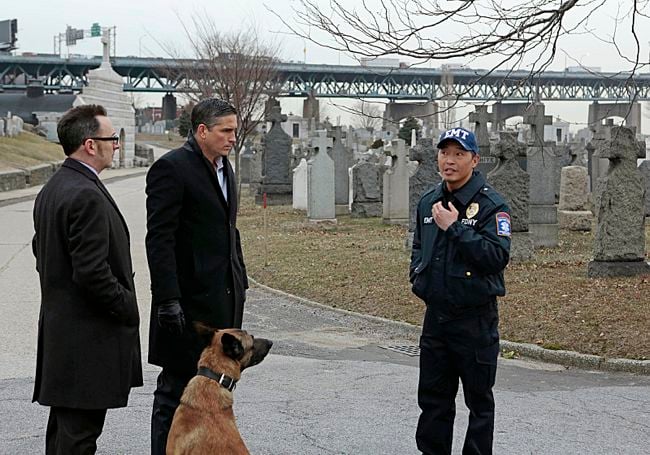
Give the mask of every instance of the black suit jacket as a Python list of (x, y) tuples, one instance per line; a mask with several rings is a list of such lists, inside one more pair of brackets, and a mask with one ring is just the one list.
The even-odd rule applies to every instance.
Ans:
[(44, 405), (88, 409), (102, 409), (126, 406), (130, 387), (143, 385), (139, 335), (139, 318), (134, 285), (127, 226), (113, 199), (94, 173), (76, 160), (68, 158), (42, 189), (35, 200), (33, 249), (41, 286), (41, 307), (39, 319), (36, 379), (33, 399)]
[[(230, 163), (225, 159), (224, 167), (228, 188), (228, 203), (222, 194), (213, 164), (205, 158), (194, 138), (190, 137), (182, 147), (169, 152), (154, 162), (147, 175), (147, 224), (146, 247), (151, 278), (152, 306), (150, 325), (149, 362), (181, 372), (194, 374), (202, 346), (191, 325), (192, 321), (202, 321), (216, 328), (241, 327), (245, 297), (245, 290), (248, 286), (238, 230), (236, 229), (237, 195), (234, 175)], [(186, 318), (186, 328), (182, 336), (177, 336), (159, 327), (157, 321), (157, 305), (172, 299), (179, 299)]]

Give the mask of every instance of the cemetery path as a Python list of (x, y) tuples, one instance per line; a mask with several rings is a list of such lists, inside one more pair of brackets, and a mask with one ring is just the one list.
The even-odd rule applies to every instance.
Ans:
[[(413, 345), (417, 334), (403, 325), (347, 314), (308, 304), (255, 287), (249, 291), (244, 326), (255, 335), (268, 337), (276, 341), (270, 355), (262, 364), (246, 371), (235, 393), (235, 411), (242, 434), (253, 454), (416, 454), (413, 435), (418, 416), (416, 396), (418, 358), (381, 348), (387, 345)], [(528, 361), (501, 359), (496, 388), (497, 414), (495, 437), (495, 454), (629, 454), (644, 453), (650, 441), (647, 414), (650, 403), (650, 377), (564, 369), (559, 366)], [(0, 207), (0, 421), (0, 454), (42, 453), (47, 409), (31, 403), (35, 357), (35, 339), (39, 300), (38, 280), (29, 243), (33, 233), (31, 217), (32, 200)], [(109, 411), (98, 454), (148, 454), (150, 407), (157, 369), (145, 364), (145, 386), (134, 390), (128, 408)], [(131, 233), (133, 258), (140, 309), (145, 322), (150, 312), (149, 281), (144, 249), (145, 220), (144, 205), (144, 175), (111, 183), (107, 185), (126, 217)], [(459, 454), (467, 418), (460, 394), (454, 452)], [(141, 325), (143, 352), (147, 349), (147, 323)]]

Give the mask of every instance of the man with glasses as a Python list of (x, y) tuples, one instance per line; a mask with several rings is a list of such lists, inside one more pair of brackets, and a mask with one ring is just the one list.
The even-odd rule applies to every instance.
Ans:
[(165, 454), (167, 437), (173, 416), (185, 386), (196, 373), (199, 356), (204, 345), (193, 329), (192, 322), (199, 321), (216, 328), (241, 327), (247, 280), (238, 231), (236, 227), (237, 201), (235, 178), (227, 156), (235, 143), (238, 123), (236, 109), (225, 101), (213, 98), (200, 101), (191, 111), (192, 130), (184, 146), (167, 153), (153, 164), (147, 175), (147, 224), (146, 247), (151, 279), (152, 301), (149, 348), (149, 362), (162, 367), (154, 397), (152, 420), (152, 454)]
[(58, 122), (57, 133), (67, 159), (41, 190), (35, 201), (33, 250), (41, 288), (41, 306), (38, 325), (38, 345), (36, 374), (33, 400), (50, 407), (46, 436), (46, 454), (95, 454), (96, 442), (102, 431), (107, 409), (127, 406), (130, 388), (143, 385), (139, 333), (139, 314), (136, 299), (127, 226), (116, 204), (98, 176), (101, 171), (111, 166), (114, 152), (119, 148), (117, 136), (104, 108), (95, 104), (72, 108)]

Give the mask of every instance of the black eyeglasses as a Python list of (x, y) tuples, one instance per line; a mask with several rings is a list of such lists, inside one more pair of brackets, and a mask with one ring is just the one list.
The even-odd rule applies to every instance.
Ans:
[(115, 144), (119, 144), (120, 138), (119, 140), (119, 136), (112, 136), (108, 137), (90, 137), (86, 139), (90, 139), (100, 141), (111, 141)]

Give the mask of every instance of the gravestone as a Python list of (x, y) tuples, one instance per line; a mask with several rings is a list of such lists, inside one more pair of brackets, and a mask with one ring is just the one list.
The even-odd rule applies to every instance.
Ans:
[(588, 185), (588, 175), (586, 167), (578, 166), (565, 166), (561, 172), (560, 196), (558, 210), (558, 221), (560, 228), (575, 231), (590, 231), (592, 225), (593, 215), (589, 208), (589, 204), (587, 187)]
[(251, 142), (247, 140), (244, 145), (243, 149), (239, 156), (240, 162), (239, 170), (240, 176), (240, 184), (249, 184), (251, 180), (251, 174), (252, 160), (254, 156), (254, 151), (253, 151)]
[(292, 147), (292, 138), (281, 128), (281, 122), (285, 122), (288, 116), (281, 114), (280, 104), (274, 104), (270, 109), (270, 115), (266, 120), (272, 123), (271, 128), (264, 138), (264, 144), (262, 160), (262, 182), (257, 192), (255, 200), (258, 205), (263, 203), (263, 194), (267, 193), (267, 205), (287, 205), (292, 204), (292, 181), (289, 173)]
[(8, 137), (15, 137), (20, 134), (23, 130), (23, 126), (24, 122), (19, 116), (11, 115), (4, 119), (6, 123), (5, 130), (5, 135)]
[(334, 162), (328, 153), (332, 147), (332, 139), (327, 137), (327, 130), (317, 131), (318, 136), (312, 139), (312, 158), (308, 161), (307, 173), (308, 205), (307, 210), (309, 220), (315, 222), (336, 222), (335, 205), (335, 201)]
[(554, 247), (558, 245), (559, 227), (557, 220), (557, 208), (555, 204), (555, 188), (554, 181), (557, 163), (557, 159), (552, 143), (547, 143), (542, 146), (528, 146), (527, 155), (527, 172), (530, 177), (530, 210), (529, 227), (535, 247)]
[(350, 153), (343, 142), (342, 127), (338, 126), (333, 128), (332, 133), (333, 141), (333, 147), (331, 153), (335, 168), (335, 174), (334, 178), (335, 186), (335, 194), (336, 214), (345, 214), (349, 212), (349, 169), (351, 165), (352, 158)]
[(6, 134), (6, 123), (5, 119), (0, 117), (0, 137), (4, 137)]
[[(543, 103), (535, 102), (528, 107), (523, 117), (523, 123), (530, 125), (530, 134), (528, 141), (529, 146), (538, 147), (542, 147), (546, 146), (544, 139), (544, 125), (552, 125), (552, 116), (545, 115), (545, 107)], [(532, 173), (529, 172), (532, 178)]]
[(411, 148), (409, 152), (409, 159), (417, 163), (417, 167), (415, 171), (411, 176), (409, 180), (409, 230), (411, 233), (415, 230), (417, 206), (422, 195), (428, 190), (442, 181), (437, 166), (437, 152), (431, 138), (420, 138), (417, 142), (416, 146)]
[(527, 260), (533, 257), (533, 245), (532, 236), (529, 231), (530, 191), (530, 175), (520, 167), (518, 158), (526, 155), (526, 145), (517, 141), (518, 132), (499, 132), (499, 141), (492, 145), (492, 155), (496, 157), (498, 161), (496, 168), (487, 175), (487, 180), (505, 199), (509, 207), (512, 226), (512, 239), (510, 256), (512, 260)]
[(593, 251), (595, 259), (588, 264), (588, 277), (629, 276), (650, 273), (650, 266), (645, 260), (644, 195), (645, 190), (641, 175), (636, 165), (637, 158), (645, 155), (645, 144), (641, 145), (636, 139), (634, 129), (625, 127), (612, 127), (609, 138), (598, 143), (597, 157), (609, 159), (608, 173), (601, 179), (602, 193), (600, 195)]
[(469, 121), (474, 124), (474, 131), (479, 149), (479, 163), (477, 168), (484, 176), (494, 169), (497, 163), (497, 158), (491, 155), (490, 137), (489, 134), (488, 123), (492, 123), (494, 120), (494, 116), (492, 113), (488, 113), (488, 107), (484, 105), (479, 105), (475, 106), (475, 112), (469, 113)]
[(560, 191), (561, 179), (561, 175), (562, 169), (566, 166), (570, 165), (573, 159), (572, 150), (569, 144), (563, 143), (565, 144), (559, 144), (554, 146), (555, 155), (556, 155), (557, 164), (555, 168), (554, 183), (555, 203), (559, 203)]
[(372, 154), (364, 154), (358, 163), (351, 168), (352, 176), (352, 195), (351, 216), (359, 218), (372, 217), (382, 217), (383, 209), (382, 195), (383, 191), (383, 174), (386, 166), (376, 163), (376, 158), (372, 159)]
[(638, 168), (643, 178), (644, 183), (645, 187), (645, 195), (644, 212), (645, 216), (650, 216), (650, 160), (645, 160), (640, 164)]
[(570, 166), (578, 166), (587, 167), (586, 144), (586, 140), (582, 137), (579, 142), (573, 142), (569, 143), (571, 157)]
[(249, 194), (253, 196), (256, 195), (258, 190), (261, 185), (262, 179), (262, 152), (258, 151), (262, 148), (261, 143), (259, 148), (253, 148), (254, 154), (251, 160), (251, 169), (249, 187)]
[(307, 161), (304, 157), (300, 162), (300, 164), (293, 169), (293, 189), (292, 193), (293, 201), (293, 208), (299, 210), (308, 210), (308, 197), (307, 170), (308, 166)]
[(391, 159), (390, 167), (385, 172), (383, 176), (383, 222), (389, 224), (399, 224), (408, 225), (409, 221), (409, 174), (408, 161), (406, 153), (406, 145), (403, 140), (399, 139), (392, 141), (387, 151)]

